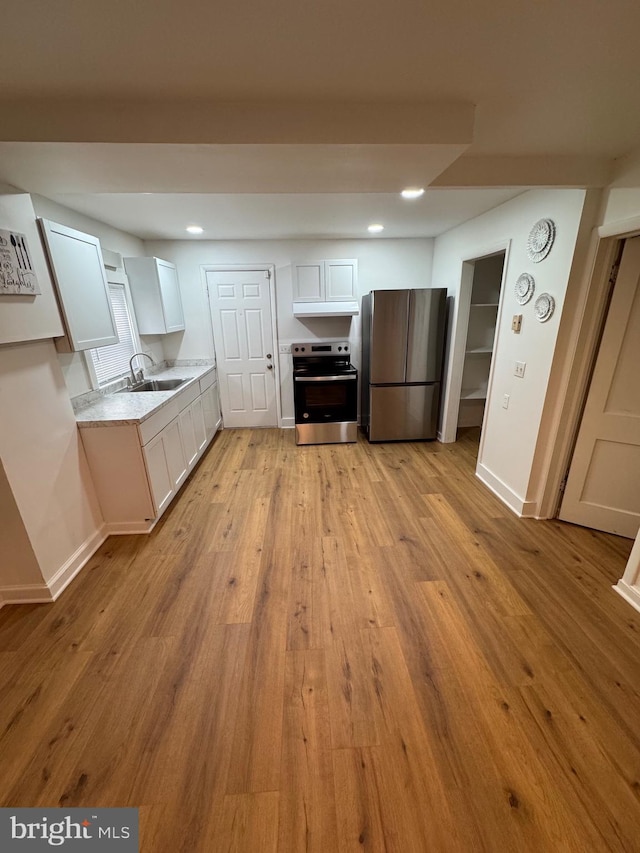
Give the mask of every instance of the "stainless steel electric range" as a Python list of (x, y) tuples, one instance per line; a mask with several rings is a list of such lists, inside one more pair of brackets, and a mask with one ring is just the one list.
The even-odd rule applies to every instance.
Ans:
[(358, 374), (356, 369), (350, 362), (350, 346), (348, 342), (317, 342), (296, 343), (292, 345), (296, 444), (344, 443), (357, 441), (357, 400)]

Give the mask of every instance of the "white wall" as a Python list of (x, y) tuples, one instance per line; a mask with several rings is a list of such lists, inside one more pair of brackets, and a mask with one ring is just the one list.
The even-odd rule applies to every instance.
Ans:
[(80, 441), (72, 408), (53, 342), (48, 340), (0, 347), (0, 385), (2, 401), (2, 417), (0, 421), (0, 451), (7, 479), (44, 581), (53, 582), (74, 571), (92, 552), (101, 539), (102, 520)]
[[(201, 266), (211, 264), (275, 264), (277, 326), (278, 344), (317, 339), (351, 339), (354, 364), (359, 365), (360, 318), (335, 318), (297, 319), (292, 314), (293, 291), (292, 264), (310, 259), (353, 258), (358, 260), (358, 295), (380, 288), (426, 287), (430, 285), (433, 250), (433, 239), (396, 240), (373, 238), (368, 240), (284, 241), (162, 241), (145, 243), (146, 253), (171, 261), (177, 265), (185, 313), (186, 332), (167, 336), (165, 346), (167, 358), (194, 359), (213, 357), (214, 353), (208, 306), (203, 286)], [(291, 355), (279, 355), (282, 413), (285, 424), (293, 417)]]
[[(584, 190), (538, 190), (527, 192), (435, 239), (432, 286), (445, 286), (456, 301), (455, 314), (463, 261), (476, 258), (495, 250), (501, 244), (508, 247), (497, 338), (493, 359), (493, 379), (484, 419), (479, 472), (485, 481), (517, 511), (526, 512), (527, 494), (555, 349), (559, 325), (586, 194)], [(557, 229), (555, 242), (548, 258), (534, 265), (527, 256), (527, 238), (531, 228), (538, 219), (553, 218)], [(515, 299), (514, 285), (521, 272), (530, 272), (536, 280), (536, 292), (530, 303), (521, 307)], [(543, 292), (552, 293), (556, 303), (556, 314), (542, 325), (534, 317), (533, 308), (536, 297)], [(459, 367), (453, 358), (450, 362), (445, 394), (445, 414), (452, 411), (451, 389), (455, 372)], [(510, 329), (512, 314), (523, 314), (522, 332), (516, 335)], [(515, 361), (524, 361), (526, 365), (525, 377), (519, 380), (513, 373)], [(503, 394), (511, 395), (508, 410), (502, 407)], [(466, 330), (457, 329), (459, 336)]]
[[(119, 254), (124, 257), (145, 255), (143, 240), (72, 210), (42, 196), (32, 195), (36, 215), (92, 235), (99, 239), (102, 248)], [(59, 353), (58, 356), (70, 396), (74, 397), (92, 390), (90, 378), (86, 367), (85, 356), (81, 353)], [(159, 336), (146, 336), (141, 338), (142, 350), (149, 353), (158, 363), (165, 359), (163, 338)]]
[(603, 225), (610, 225), (640, 216), (640, 188), (613, 188), (608, 191), (602, 222)]
[(35, 218), (33, 205), (29, 195), (22, 193), (13, 193), (0, 196), (0, 229), (24, 233), (41, 293), (37, 295), (2, 295), (0, 307), (0, 343), (5, 343), (46, 338), (62, 334), (62, 325), (53, 288), (44, 255), (40, 250), (40, 239)]
[(26, 530), (3, 466), (0, 461), (0, 543), (2, 543), (0, 566), (0, 605), (2, 601), (2, 590), (8, 587), (43, 584), (43, 577)]

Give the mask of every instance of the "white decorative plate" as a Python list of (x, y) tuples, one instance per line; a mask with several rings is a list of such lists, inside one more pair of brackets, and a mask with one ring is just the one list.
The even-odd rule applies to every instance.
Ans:
[(543, 293), (538, 298), (534, 304), (534, 313), (539, 322), (545, 322), (553, 315), (555, 308), (555, 300), (549, 293)]
[(517, 279), (515, 287), (515, 293), (517, 302), (521, 305), (528, 303), (532, 297), (535, 290), (535, 282), (534, 277), (527, 273), (523, 273)]
[(554, 222), (550, 219), (544, 219), (538, 220), (532, 228), (528, 237), (527, 248), (529, 258), (535, 263), (542, 261), (549, 254), (554, 242), (556, 230)]

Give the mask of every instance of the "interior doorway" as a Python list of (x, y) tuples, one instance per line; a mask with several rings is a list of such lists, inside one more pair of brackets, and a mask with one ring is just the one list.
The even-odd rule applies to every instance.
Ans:
[(559, 516), (563, 520), (631, 538), (636, 537), (640, 523), (640, 384), (637, 373), (640, 362), (640, 236), (625, 241), (617, 277), (613, 288), (569, 470)]
[(457, 438), (463, 429), (467, 436), (471, 428), (475, 428), (479, 443), (490, 384), (491, 369), (498, 322), (498, 315), (506, 253), (504, 251), (465, 262), (463, 266), (463, 282), (467, 283), (468, 299), (468, 314), (457, 422)]
[(274, 351), (274, 294), (271, 284), (273, 273), (272, 267), (225, 267), (212, 266), (203, 268), (212, 326), (224, 427), (276, 427), (279, 419), (278, 402), (279, 373)]

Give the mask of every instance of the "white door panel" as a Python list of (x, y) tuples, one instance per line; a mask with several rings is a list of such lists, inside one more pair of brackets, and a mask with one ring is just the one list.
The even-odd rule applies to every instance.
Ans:
[(266, 378), (264, 374), (260, 373), (261, 374), (252, 374), (250, 378), (251, 384), (251, 393), (252, 407), (255, 411), (259, 411), (263, 412), (267, 410), (268, 405), (266, 381), (265, 380)]
[(638, 375), (640, 360), (640, 238), (633, 238), (626, 242), (610, 305), (573, 457), (560, 513), (560, 519), (635, 539), (640, 525), (640, 382)]
[(208, 271), (206, 276), (217, 361), (222, 414), (225, 427), (277, 426), (277, 418), (272, 326), (270, 280), (265, 270), (235, 271)]

